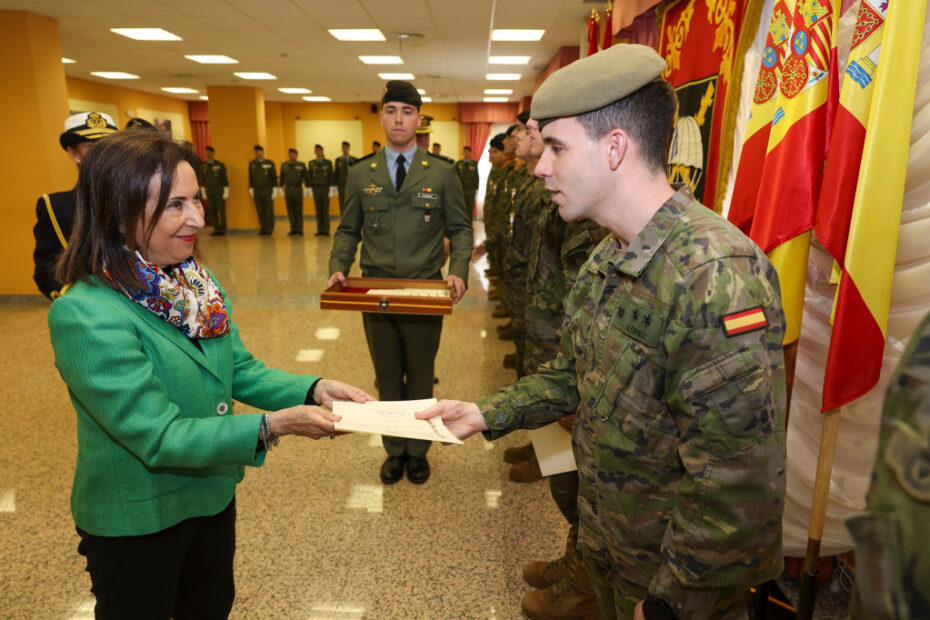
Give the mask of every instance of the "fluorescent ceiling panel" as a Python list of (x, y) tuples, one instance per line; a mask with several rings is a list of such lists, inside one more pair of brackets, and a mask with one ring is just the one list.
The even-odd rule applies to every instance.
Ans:
[(91, 75), (108, 79), (140, 79), (138, 75), (136, 75), (124, 72), (112, 72), (102, 71), (100, 72), (91, 72)]
[(505, 97), (484, 97), (482, 102), (507, 102), (509, 98)]
[(232, 58), (224, 55), (185, 55), (185, 58), (201, 64), (238, 64), (238, 60)]
[(494, 29), (492, 32), (492, 41), (539, 41), (546, 31), (544, 30), (501, 29)]
[(302, 88), (278, 88), (278, 91), (287, 94), (311, 94), (312, 91), (310, 89)]
[(404, 64), (402, 58), (398, 56), (360, 56), (358, 57), (364, 64), (377, 65), (397, 65)]
[(199, 92), (198, 90), (185, 87), (162, 87), (161, 90), (167, 92), (175, 94), (195, 94)]
[(233, 74), (241, 79), (254, 80), (274, 80), (278, 78), (270, 73), (263, 72), (237, 72)]
[(489, 59), (489, 64), (496, 65), (525, 65), (529, 63), (531, 56), (491, 56)]
[(487, 88), (483, 90), (485, 95), (510, 95), (513, 93), (513, 89), (505, 89)]
[(76, 63), (76, 61), (72, 59), (64, 57), (62, 57), (62, 63), (65, 64), (72, 64)]
[(321, 96), (303, 96), (302, 99), (309, 102), (324, 102), (331, 101), (331, 97)]
[(136, 40), (151, 41), (182, 41), (181, 37), (160, 28), (110, 28), (111, 32)]
[(521, 79), (521, 74), (515, 73), (489, 73), (485, 76), (487, 80), (498, 81), (516, 81)]
[(379, 73), (378, 75), (380, 79), (387, 80), (414, 80), (415, 76), (411, 73)]
[(343, 41), (384, 41), (386, 40), (382, 32), (378, 29), (329, 29), (329, 33), (338, 40)]

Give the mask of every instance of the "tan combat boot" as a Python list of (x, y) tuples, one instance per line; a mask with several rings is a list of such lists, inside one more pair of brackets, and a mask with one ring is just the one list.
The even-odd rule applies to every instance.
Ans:
[(505, 449), (503, 456), (504, 462), (511, 464), (515, 464), (526, 460), (532, 457), (535, 453), (532, 443), (529, 443), (525, 445), (517, 447), (512, 447)]
[(510, 466), (509, 477), (511, 481), (525, 483), (537, 482), (543, 478), (535, 452), (529, 459)]
[(569, 568), (569, 559), (575, 552), (578, 536), (578, 528), (577, 524), (570, 528), (566, 541), (565, 549), (562, 557), (552, 561), (535, 561), (527, 563), (523, 569), (523, 578), (525, 582), (534, 588), (541, 589), (554, 585), (568, 576)]
[(567, 578), (554, 585), (542, 590), (534, 590), (525, 594), (521, 604), (523, 613), (533, 620), (597, 620), (601, 615), (593, 584), (576, 553), (573, 554), (569, 560), (569, 574)]

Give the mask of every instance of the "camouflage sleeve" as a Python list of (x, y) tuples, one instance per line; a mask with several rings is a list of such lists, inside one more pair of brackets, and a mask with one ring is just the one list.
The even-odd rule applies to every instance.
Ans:
[(717, 598), (744, 594), (750, 586), (777, 576), (782, 568), (781, 539), (785, 486), (785, 383), (782, 345), (784, 322), (775, 270), (764, 257), (733, 256), (710, 261), (683, 276), (663, 341), (669, 356), (665, 386), (667, 403), (678, 430), (678, 452), (684, 469), (661, 548), (663, 561), (650, 584), (650, 594), (668, 603), (682, 618), (709, 618)]
[(561, 257), (567, 289), (571, 288), (581, 268), (587, 260), (593, 250), (610, 231), (589, 220), (583, 220), (566, 223), (565, 231), (561, 251)]

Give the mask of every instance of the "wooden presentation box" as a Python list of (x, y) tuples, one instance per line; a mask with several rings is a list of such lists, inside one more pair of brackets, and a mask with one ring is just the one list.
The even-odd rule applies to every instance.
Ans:
[(338, 283), (324, 291), (321, 296), (320, 307), (324, 309), (331, 309), (394, 314), (424, 314), (433, 315), (452, 314), (452, 297), (426, 297), (383, 295), (367, 294), (370, 289), (419, 289), (449, 291), (447, 283), (443, 280), (398, 279), (392, 278), (357, 278), (349, 277), (344, 287)]

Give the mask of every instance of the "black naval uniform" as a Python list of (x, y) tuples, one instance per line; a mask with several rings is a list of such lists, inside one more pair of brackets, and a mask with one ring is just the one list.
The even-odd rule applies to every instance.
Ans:
[(36, 207), (36, 223), (33, 230), (36, 243), (34, 251), (34, 273), (33, 278), (42, 294), (51, 299), (55, 299), (59, 294), (61, 287), (54, 274), (54, 268), (65, 247), (61, 241), (62, 237), (66, 242), (72, 232), (76, 207), (76, 189), (49, 194), (53, 214), (63, 237), (58, 236), (43, 197), (39, 198)]

